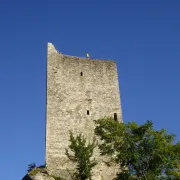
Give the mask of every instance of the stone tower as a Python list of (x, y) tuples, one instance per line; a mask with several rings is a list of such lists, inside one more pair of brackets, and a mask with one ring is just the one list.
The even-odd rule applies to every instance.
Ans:
[[(70, 56), (64, 55), (57, 51), (51, 43), (48, 43), (47, 66), (47, 96), (46, 119), (46, 162), (48, 170), (52, 173), (58, 175), (71, 179), (68, 172), (72, 170), (73, 166), (67, 158), (65, 154), (65, 148), (67, 148), (69, 143), (69, 129), (75, 134), (83, 133), (90, 142), (94, 136), (94, 122), (92, 121), (100, 118), (112, 116), (116, 120), (120, 122), (122, 121), (122, 115), (120, 101), (120, 96), (118, 82), (118, 77), (116, 64), (114, 61), (106, 60), (100, 60)], [(102, 157), (100, 157), (98, 147), (95, 151), (95, 156), (99, 163), (95, 167), (93, 171), (93, 179), (100, 180), (111, 180), (117, 172), (117, 168), (107, 167)]]

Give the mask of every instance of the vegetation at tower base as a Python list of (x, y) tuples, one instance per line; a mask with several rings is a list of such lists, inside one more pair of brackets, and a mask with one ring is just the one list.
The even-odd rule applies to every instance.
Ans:
[(88, 145), (86, 139), (82, 134), (80, 134), (75, 137), (73, 135), (71, 131), (70, 133), (70, 143), (69, 148), (71, 151), (70, 153), (68, 149), (66, 149), (66, 154), (69, 159), (73, 162), (76, 163), (76, 172), (72, 175), (74, 180), (82, 180), (91, 179), (92, 175), (92, 169), (97, 163), (95, 159), (92, 159), (93, 151), (96, 146), (95, 142), (95, 138), (92, 143), (88, 143)]
[(110, 118), (105, 119), (100, 119), (94, 122), (96, 123), (95, 134), (99, 136), (101, 140), (99, 147), (102, 155), (106, 155), (110, 156), (112, 161), (117, 163), (121, 171), (117, 176), (116, 180), (129, 180), (133, 179), (142, 180), (157, 180), (161, 179), (174, 180), (180, 180), (180, 142), (173, 144), (175, 135), (171, 134), (168, 134), (166, 130), (162, 129), (158, 131), (153, 128), (153, 123), (150, 121), (148, 121), (144, 124), (139, 126), (135, 122), (124, 124), (126, 123), (119, 123)]
[[(166, 129), (154, 130), (152, 121), (148, 121), (142, 125), (138, 125), (134, 122), (128, 123), (120, 123), (116, 122), (113, 118), (105, 118), (94, 121), (96, 124), (95, 133), (99, 138), (98, 145), (102, 156), (109, 156), (112, 162), (118, 163), (120, 171), (114, 180), (180, 180), (180, 142), (174, 143), (175, 135), (167, 133)], [(98, 162), (94, 159), (92, 159), (93, 151), (96, 145), (95, 140), (91, 143), (87, 143), (86, 138), (81, 134), (75, 137), (70, 132), (70, 142), (69, 149), (66, 150), (66, 154), (70, 160), (74, 162), (76, 166), (76, 172), (72, 179), (77, 180), (84, 180), (88, 179), (90, 180), (92, 175), (91, 170)], [(66, 180), (60, 177), (56, 177), (51, 174), (48, 174), (48, 171), (45, 166), (36, 166), (34, 163), (28, 166), (28, 174), (22, 180), (38, 180), (39, 176), (41, 180)], [(110, 166), (111, 166), (111, 162), (107, 162)]]
[(166, 174), (173, 179), (174, 176), (177, 180), (180, 180), (180, 142), (179, 142), (173, 146), (171, 152), (170, 150), (170, 154), (172, 158), (171, 165), (170, 163), (166, 171)]
[(33, 163), (28, 165), (28, 170), (27, 170), (28, 172), (23, 178), (22, 180), (65, 180), (64, 178), (55, 176), (48, 173), (48, 171), (46, 167), (46, 165), (38, 166), (35, 165), (37, 164)]

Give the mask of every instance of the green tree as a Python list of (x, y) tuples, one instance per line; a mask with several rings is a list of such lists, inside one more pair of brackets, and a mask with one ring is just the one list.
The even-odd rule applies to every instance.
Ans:
[(162, 129), (158, 131), (154, 129), (151, 121), (148, 121), (144, 124), (139, 126), (135, 122), (124, 124), (126, 123), (119, 123), (110, 118), (100, 119), (94, 122), (96, 123), (95, 134), (99, 136), (102, 141), (99, 145), (100, 150), (102, 155), (106, 155), (110, 156), (112, 160), (119, 164), (121, 171), (117, 176), (116, 180), (128, 180), (132, 179), (145, 180), (168, 179), (176, 179), (174, 174), (178, 172), (179, 159), (176, 157), (180, 155), (179, 146), (178, 142), (175, 146), (173, 143), (175, 135), (171, 134), (168, 134), (166, 130)]
[(92, 143), (88, 143), (86, 142), (86, 138), (81, 134), (76, 137), (73, 136), (72, 132), (70, 132), (70, 143), (69, 148), (71, 151), (70, 153), (67, 148), (66, 150), (66, 154), (69, 159), (77, 165), (76, 170), (76, 171), (74, 174), (75, 179), (80, 180), (82, 180), (91, 179), (92, 175), (92, 169), (97, 163), (95, 159), (92, 159), (93, 153), (93, 151), (96, 145), (95, 142), (95, 138), (94, 141)]
[(169, 180), (170, 179), (180, 180), (180, 142), (178, 142), (178, 143), (172, 146), (170, 153), (171, 160), (166, 169), (166, 171), (165, 171), (168, 176)]

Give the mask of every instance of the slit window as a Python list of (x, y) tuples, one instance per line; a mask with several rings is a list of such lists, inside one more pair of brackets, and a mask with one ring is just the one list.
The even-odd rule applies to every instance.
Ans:
[(117, 113), (114, 113), (114, 120), (117, 121), (118, 120), (117, 115)]
[(83, 76), (83, 72), (81, 72), (80, 75)]
[(89, 115), (89, 110), (87, 110), (87, 115)]

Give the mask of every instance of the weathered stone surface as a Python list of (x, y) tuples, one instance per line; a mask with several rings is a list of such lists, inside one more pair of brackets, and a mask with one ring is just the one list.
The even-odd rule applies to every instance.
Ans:
[(27, 176), (24, 176), (22, 180), (54, 180), (54, 178), (49, 175), (44, 173), (39, 172), (35, 175), (33, 176), (31, 176), (28, 174), (25, 175)]
[(37, 173), (34, 177), (33, 175), (32, 180), (54, 180), (54, 178), (46, 174), (42, 173), (38, 172), (40, 173)]
[(73, 172), (69, 172), (68, 170), (64, 169), (55, 169), (52, 171), (53, 175), (54, 175), (58, 177), (60, 176), (60, 177), (65, 179), (66, 180), (73, 180), (72, 176), (73, 174)]
[[(68, 160), (65, 154), (65, 148), (68, 148), (69, 140), (69, 129), (76, 135), (82, 133), (87, 137), (89, 141), (92, 141), (94, 134), (94, 124), (93, 120), (105, 117), (106, 116), (114, 116), (115, 112), (120, 123), (122, 120), (122, 114), (121, 110), (119, 89), (118, 82), (118, 77), (116, 63), (113, 61), (109, 61), (99, 60), (69, 56), (64, 55), (58, 52), (50, 42), (48, 45), (47, 70), (47, 96), (46, 119), (46, 161), (47, 167), (53, 174), (59, 171), (70, 170), (74, 169), (74, 165)], [(112, 180), (119, 169), (116, 167), (107, 167), (104, 162), (107, 158), (103, 158), (99, 155), (99, 151), (96, 147), (94, 156), (99, 162), (97, 166), (93, 169), (94, 179), (99, 180)]]

